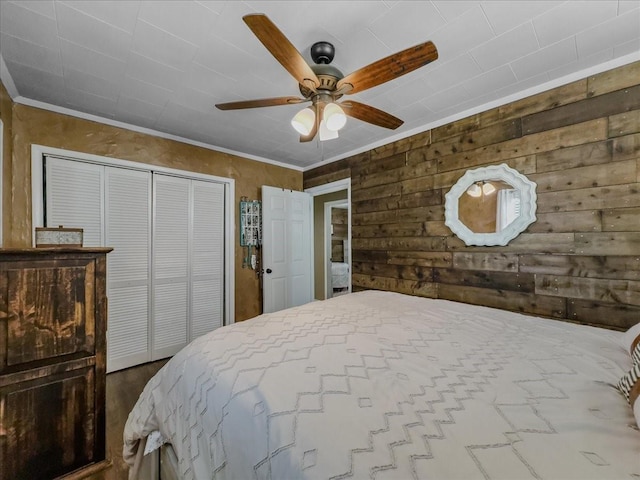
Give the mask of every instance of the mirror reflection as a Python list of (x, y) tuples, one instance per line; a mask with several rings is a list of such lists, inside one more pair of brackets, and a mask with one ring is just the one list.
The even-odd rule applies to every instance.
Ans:
[(536, 184), (514, 169), (505, 164), (499, 164), (468, 170), (458, 180), (445, 195), (445, 225), (467, 245), (506, 245), (536, 220)]
[(459, 220), (474, 233), (493, 233), (500, 232), (517, 219), (520, 214), (520, 192), (507, 182), (499, 180), (484, 180), (473, 182), (459, 198), (458, 211)]
[(330, 277), (331, 287), (328, 292), (328, 298), (344, 294), (349, 293), (350, 276), (349, 273), (349, 254), (348, 225), (348, 203), (331, 205), (331, 258), (330, 256), (331, 266)]

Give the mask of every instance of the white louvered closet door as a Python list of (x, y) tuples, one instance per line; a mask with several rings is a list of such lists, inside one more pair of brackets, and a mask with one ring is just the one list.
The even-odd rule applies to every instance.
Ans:
[(107, 337), (107, 367), (110, 372), (173, 355), (191, 340), (224, 324), (225, 184), (140, 170), (48, 157), (45, 162), (45, 225), (84, 228), (84, 246), (108, 246), (114, 249), (107, 257), (109, 313)]
[(223, 325), (224, 273), (224, 185), (209, 182), (197, 181), (192, 181), (192, 195), (193, 215), (192, 220), (191, 267), (191, 317), (190, 340)]
[(83, 245), (90, 247), (99, 247), (104, 245), (104, 206), (103, 202), (104, 174), (104, 166), (79, 162), (51, 157), (47, 157), (45, 165), (46, 172), (45, 209), (44, 225), (48, 227), (57, 227), (62, 225), (66, 228), (83, 228)]
[(224, 272), (224, 186), (220, 184), (153, 173), (154, 191), (153, 276), (152, 359), (164, 358), (175, 353), (191, 340), (223, 324)]
[(106, 245), (113, 247), (113, 251), (107, 256), (108, 266), (108, 277), (109, 319), (107, 337), (107, 357), (109, 372), (149, 361), (149, 311), (150, 265), (151, 203), (151, 172), (105, 167), (105, 215)]
[(153, 289), (152, 354), (153, 360), (167, 357), (174, 354), (187, 343), (189, 310), (188, 294), (189, 278), (189, 261), (188, 248), (189, 242), (190, 192), (190, 179), (157, 174), (153, 174), (154, 188), (153, 278)]

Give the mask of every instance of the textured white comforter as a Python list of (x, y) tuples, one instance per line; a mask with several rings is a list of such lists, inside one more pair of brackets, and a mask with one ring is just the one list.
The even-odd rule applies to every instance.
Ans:
[(217, 330), (194, 341), (165, 365), (146, 387), (125, 426), (125, 458), (132, 462), (139, 440), (157, 429), (174, 445), (183, 479), (314, 479), (337, 478), (415, 479), (631, 479), (640, 477), (640, 436), (629, 405), (613, 386), (631, 365), (630, 358), (619, 345), (620, 333), (453, 302), (413, 297), (389, 292), (365, 291), (270, 314)]

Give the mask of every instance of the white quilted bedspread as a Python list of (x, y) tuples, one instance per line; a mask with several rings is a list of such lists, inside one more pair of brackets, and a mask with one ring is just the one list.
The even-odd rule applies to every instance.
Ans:
[(640, 479), (640, 435), (628, 403), (612, 385), (631, 367), (631, 360), (618, 343), (621, 333), (453, 302), (413, 297), (389, 292), (366, 291), (270, 314), (217, 330), (194, 341), (165, 365), (146, 387), (125, 426), (125, 457), (131, 461), (139, 440), (158, 428), (175, 449), (183, 479), (318, 479), (359, 478), (394, 479)]

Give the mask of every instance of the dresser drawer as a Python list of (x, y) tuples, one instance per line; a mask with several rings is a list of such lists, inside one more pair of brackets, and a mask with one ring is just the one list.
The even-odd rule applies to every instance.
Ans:
[(91, 355), (95, 353), (95, 260), (91, 258), (43, 259), (28, 262), (16, 261), (0, 263), (0, 373), (7, 368), (14, 370), (24, 364), (75, 354), (86, 354)]
[(0, 479), (26, 480), (49, 479), (77, 469), (100, 458), (100, 453), (95, 451), (96, 439), (95, 405), (96, 377), (94, 367), (86, 367), (58, 374), (0, 387), (0, 464), (2, 468)]

